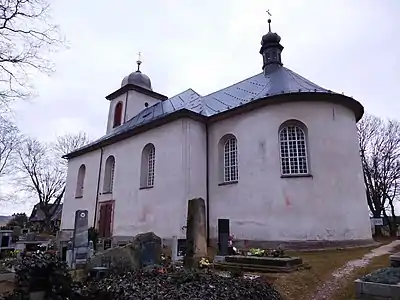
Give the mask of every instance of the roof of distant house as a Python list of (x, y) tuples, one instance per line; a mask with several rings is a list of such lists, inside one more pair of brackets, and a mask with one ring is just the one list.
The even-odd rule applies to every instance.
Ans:
[[(45, 212), (41, 209), (40, 210), (40, 205), (39, 203), (34, 206), (31, 215), (29, 218), (29, 221), (34, 222), (43, 221), (45, 217)], [(57, 207), (53, 204), (47, 204), (48, 208), (49, 207), (51, 215), (52, 213), (51, 221), (57, 220), (61, 220), (61, 217), (63, 204), (59, 204)], [(55, 213), (54, 209), (56, 209)]]

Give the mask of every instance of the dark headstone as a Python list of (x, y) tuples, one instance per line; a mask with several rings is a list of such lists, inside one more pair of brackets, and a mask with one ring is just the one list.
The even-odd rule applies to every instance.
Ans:
[(122, 266), (127, 269), (136, 269), (152, 265), (158, 265), (161, 261), (161, 253), (162, 247), (161, 238), (151, 232), (137, 235), (130, 244), (120, 247), (116, 246), (95, 254), (90, 260), (90, 264), (91, 268), (100, 266), (113, 268)]
[(178, 243), (177, 248), (177, 253), (178, 251), (177, 255), (180, 256), (184, 256), (186, 253), (186, 239), (178, 239), (177, 242)]
[(88, 210), (77, 210), (75, 214), (75, 218), (74, 235), (73, 240), (75, 261), (78, 265), (86, 262), (88, 257), (88, 242), (89, 244), (88, 235)]
[(66, 261), (67, 251), (67, 246), (63, 246), (61, 249), (61, 259), (62, 261)]
[(161, 238), (156, 235), (152, 232), (148, 232), (150, 233), (145, 233), (137, 235), (133, 240), (133, 244), (136, 244), (140, 250), (140, 262), (142, 267), (145, 267), (151, 265), (159, 264), (161, 260), (161, 256), (162, 244)]
[(106, 250), (111, 248), (112, 246), (112, 240), (110, 239), (106, 239), (105, 241), (104, 239), (104, 244), (103, 249)]
[(230, 233), (230, 224), (229, 219), (218, 219), (218, 245), (219, 255), (224, 256), (228, 255), (228, 244)]
[(6, 236), (4, 234), (1, 238), (1, 242), (0, 246), (3, 247), (9, 247), (11, 238), (11, 236)]
[(95, 267), (91, 269), (89, 273), (89, 278), (99, 280), (107, 276), (109, 272), (109, 269), (106, 267)]

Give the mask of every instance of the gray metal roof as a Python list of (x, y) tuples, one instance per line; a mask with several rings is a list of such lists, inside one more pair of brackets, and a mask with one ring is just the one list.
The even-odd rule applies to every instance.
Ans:
[(261, 73), (221, 90), (201, 98), (206, 111), (206, 116), (211, 116), (234, 108), (255, 100), (266, 98), (280, 94), (311, 92), (330, 93), (332, 92), (315, 84), (296, 73), (284, 67), (280, 67), (274, 71), (268, 74)]
[(245, 104), (249, 102), (264, 98), (266, 102), (269, 97), (285, 94), (294, 93), (307, 93), (311, 92), (320, 93), (332, 93), (331, 91), (323, 88), (306, 79), (298, 74), (284, 67), (280, 67), (266, 75), (262, 73), (256, 75), (218, 91), (205, 96), (201, 96), (193, 90), (189, 89), (166, 100), (144, 109), (134, 117), (122, 125), (113, 129), (110, 133), (78, 150), (82, 150), (135, 128), (144, 124), (149, 123), (179, 110), (186, 109), (203, 116), (208, 117), (218, 114)]
[(189, 89), (166, 100), (144, 109), (137, 115), (121, 126), (117, 127), (107, 135), (99, 140), (103, 140), (154, 120), (181, 109), (187, 109), (207, 117), (220, 113), (258, 99), (265, 98), (279, 94), (309, 92), (332, 93), (332, 92), (315, 84), (296, 73), (284, 67), (281, 67), (267, 75), (261, 73), (206, 96), (201, 96), (193, 90)]

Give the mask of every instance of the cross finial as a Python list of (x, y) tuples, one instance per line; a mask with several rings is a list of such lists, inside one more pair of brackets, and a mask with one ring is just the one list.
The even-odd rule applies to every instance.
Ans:
[[(269, 28), (269, 32), (271, 32), (271, 18), (268, 19)], [(269, 10), (269, 9), (266, 11), (269, 16), (271, 17), (272, 15)]]
[(137, 67), (137, 71), (140, 71), (140, 66), (142, 62), (141, 57), (141, 52), (138, 53)]

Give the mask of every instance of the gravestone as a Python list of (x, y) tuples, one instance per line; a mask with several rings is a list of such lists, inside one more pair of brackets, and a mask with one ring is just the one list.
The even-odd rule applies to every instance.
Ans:
[(104, 244), (103, 249), (104, 250), (110, 249), (112, 246), (112, 240), (110, 239), (105, 239), (103, 243)]
[(229, 219), (218, 219), (218, 253), (220, 256), (224, 256), (228, 255), (228, 244), (230, 233), (230, 226)]
[(66, 262), (69, 268), (72, 268), (73, 262), (73, 242), (71, 241), (69, 241), (66, 248)]
[(65, 246), (62, 246), (61, 251), (61, 259), (62, 261), (66, 261), (67, 253), (67, 246), (63, 245)]
[(113, 247), (95, 254), (90, 260), (90, 267), (118, 267), (122, 266), (127, 269), (136, 269), (152, 265), (158, 265), (161, 261), (161, 253), (162, 245), (161, 238), (151, 232), (147, 233), (138, 234), (131, 243), (121, 247)]
[(90, 240), (89, 242), (88, 249), (88, 258), (90, 259), (94, 254), (94, 245), (93, 241)]
[(188, 212), (187, 216), (186, 237), (186, 245), (184, 263), (185, 267), (191, 268), (197, 266), (200, 259), (207, 256), (206, 224), (205, 215), (205, 203), (204, 199), (200, 198), (196, 198), (188, 201)]
[(87, 262), (88, 256), (88, 211), (86, 210), (77, 210), (75, 214), (74, 237), (73, 235), (74, 257), (75, 264), (84, 264)]
[(186, 248), (187, 244), (186, 239), (178, 239), (177, 247), (178, 249), (178, 256), (185, 256), (186, 252)]
[(132, 243), (137, 245), (140, 253), (139, 255), (141, 267), (145, 267), (147, 266), (159, 264), (161, 261), (161, 257), (162, 243), (161, 238), (156, 235), (152, 232), (138, 234), (134, 239)]

